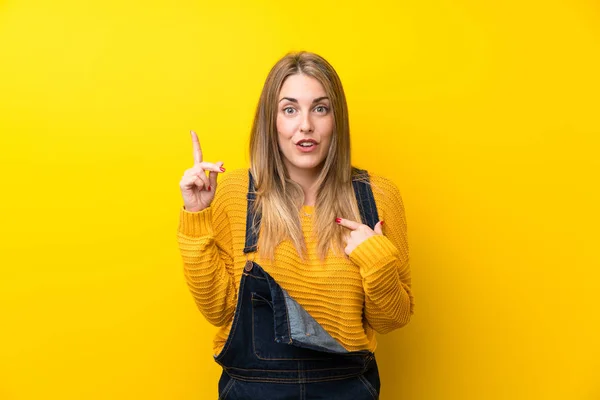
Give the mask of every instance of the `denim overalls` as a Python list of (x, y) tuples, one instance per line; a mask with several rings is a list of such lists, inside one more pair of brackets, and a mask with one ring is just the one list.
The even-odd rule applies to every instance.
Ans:
[[(255, 261), (247, 261), (240, 282), (236, 310), (229, 335), (222, 351), (214, 359), (224, 368), (219, 384), (219, 400), (237, 400), (320, 399), (335, 400), (339, 399), (368, 400), (378, 399), (380, 386), (377, 365), (373, 353), (367, 350), (349, 352), (331, 336)], [(373, 228), (379, 220), (370, 184), (353, 180), (353, 186), (363, 223)], [(260, 219), (254, 220), (253, 205), (256, 198), (252, 176), (250, 174), (247, 215), (245, 248), (244, 253), (256, 252)], [(366, 171), (355, 170), (368, 178)]]

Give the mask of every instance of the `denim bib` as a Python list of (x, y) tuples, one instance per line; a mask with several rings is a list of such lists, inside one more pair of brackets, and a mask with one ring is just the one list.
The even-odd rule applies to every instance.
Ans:
[[(219, 383), (219, 400), (261, 399), (317, 399), (340, 400), (344, 399), (371, 400), (379, 398), (380, 381), (374, 354), (368, 350), (348, 351), (337, 341), (256, 262), (247, 260), (240, 282), (236, 308), (230, 332), (222, 351), (214, 359), (224, 368)], [(354, 174), (363, 178), (352, 182), (360, 213), (362, 222), (373, 229), (379, 219), (367, 172), (355, 169)], [(249, 184), (244, 254), (256, 252), (261, 219), (254, 216), (255, 188), (253, 178), (249, 172)]]

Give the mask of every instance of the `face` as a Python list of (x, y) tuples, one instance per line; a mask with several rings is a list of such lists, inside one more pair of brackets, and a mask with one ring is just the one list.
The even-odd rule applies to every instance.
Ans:
[(329, 98), (328, 98), (322, 85), (314, 78), (301, 74), (288, 76), (283, 85), (278, 98), (277, 124), (278, 142), (285, 164), (291, 176), (309, 171), (316, 172), (320, 170), (329, 150), (333, 129), (334, 121)]

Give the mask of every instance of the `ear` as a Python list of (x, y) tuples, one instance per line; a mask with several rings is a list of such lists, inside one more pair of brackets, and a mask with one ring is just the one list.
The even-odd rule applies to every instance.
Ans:
[(383, 221), (379, 221), (376, 225), (375, 224), (374, 231), (376, 234), (383, 235), (382, 227), (383, 223)]

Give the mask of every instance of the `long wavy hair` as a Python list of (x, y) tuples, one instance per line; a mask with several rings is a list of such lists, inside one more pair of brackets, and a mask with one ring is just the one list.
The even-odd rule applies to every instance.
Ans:
[(301, 227), (299, 212), (303, 204), (304, 194), (300, 185), (290, 179), (279, 148), (277, 127), (278, 97), (285, 80), (291, 75), (302, 74), (313, 78), (320, 82), (329, 98), (334, 119), (333, 132), (329, 149), (317, 180), (317, 194), (313, 221), (315, 234), (318, 241), (317, 250), (320, 258), (324, 259), (330, 250), (337, 254), (343, 254), (346, 232), (335, 223), (336, 216), (360, 222), (360, 215), (352, 187), (353, 169), (351, 164), (349, 123), (346, 99), (340, 79), (333, 67), (321, 56), (308, 52), (289, 53), (274, 65), (267, 77), (257, 107), (250, 138), (250, 164), (256, 190), (255, 215), (261, 218), (261, 230), (258, 243), (258, 252), (263, 257), (273, 259), (276, 246), (284, 240), (289, 239), (303, 259), (306, 254), (306, 246)]

